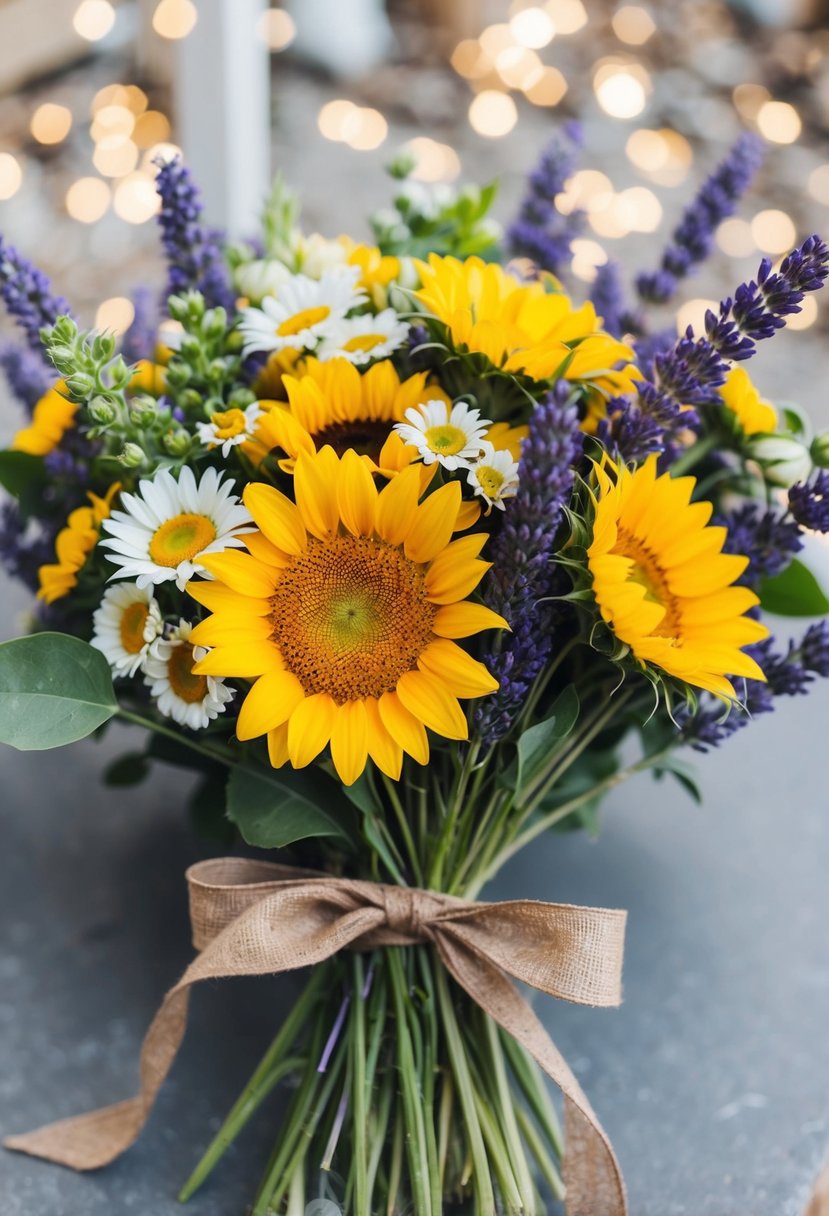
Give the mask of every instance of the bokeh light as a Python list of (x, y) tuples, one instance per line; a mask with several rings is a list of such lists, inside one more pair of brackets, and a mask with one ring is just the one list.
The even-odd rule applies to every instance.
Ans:
[(162, 37), (171, 40), (176, 40), (186, 37), (195, 26), (198, 16), (196, 7), (192, 0), (161, 0), (153, 14), (152, 23), (154, 31)]
[(527, 90), (540, 81), (544, 73), (544, 66), (535, 51), (520, 46), (506, 47), (496, 57), (495, 68), (504, 84), (511, 88)]
[(386, 119), (378, 110), (371, 108), (359, 108), (357, 116), (358, 126), (355, 132), (348, 141), (352, 149), (360, 151), (371, 151), (380, 146), (385, 140), (388, 134), (388, 125)]
[(650, 13), (645, 8), (635, 5), (624, 5), (613, 15), (612, 24), (613, 31), (619, 40), (630, 45), (642, 45), (650, 39), (656, 30), (656, 25)]
[(822, 204), (829, 206), (829, 164), (822, 164), (814, 169), (811, 173), (808, 180), (808, 190), (812, 197)]
[(137, 117), (132, 135), (132, 139), (139, 148), (144, 149), (168, 140), (171, 130), (170, 123), (167, 117), (160, 111), (149, 110)]
[(73, 182), (66, 191), (65, 202), (66, 210), (73, 219), (85, 223), (96, 223), (106, 212), (110, 203), (111, 193), (109, 185), (99, 177), (82, 177)]
[(296, 25), (290, 14), (283, 9), (270, 8), (261, 14), (257, 24), (257, 34), (272, 52), (279, 52), (288, 47), (294, 39), (296, 34)]
[(663, 211), (660, 201), (651, 190), (643, 186), (634, 186), (623, 191), (614, 199), (614, 208), (620, 224), (625, 225), (630, 231), (644, 233), (655, 232), (661, 224)]
[(42, 103), (33, 113), (30, 124), (30, 130), (33, 138), (38, 142), (45, 145), (53, 145), (62, 142), (68, 135), (72, 125), (72, 113), (66, 106), (53, 103)]
[(572, 241), (571, 246), (572, 257), (571, 262), (571, 269), (574, 276), (585, 282), (591, 282), (595, 279), (597, 268), (607, 262), (608, 258), (607, 253), (600, 244), (590, 239), (577, 238)]
[(133, 141), (120, 135), (104, 137), (97, 144), (92, 158), (95, 169), (105, 177), (120, 178), (125, 176), (133, 171), (137, 165), (139, 152), (137, 147)]
[(73, 18), (73, 26), (77, 34), (86, 40), (92, 42), (97, 41), (105, 37), (113, 27), (116, 15), (112, 4), (105, 0), (83, 0), (75, 12)]
[(594, 72), (594, 91), (600, 107), (611, 117), (622, 119), (630, 119), (640, 114), (646, 105), (651, 85), (649, 74), (639, 64), (626, 64), (615, 61), (604, 61), (597, 65)]
[(318, 116), (318, 128), (324, 137), (333, 141), (347, 143), (355, 150), (366, 151), (373, 150), (383, 143), (388, 133), (388, 124), (380, 112), (372, 108), (358, 106), (346, 99), (337, 99), (325, 104), (321, 109)]
[(477, 133), (488, 138), (499, 138), (508, 134), (516, 124), (518, 115), (514, 101), (508, 94), (495, 90), (484, 90), (474, 97), (469, 107), (468, 115), (470, 124)]
[(703, 298), (695, 298), (682, 303), (677, 311), (676, 320), (677, 333), (683, 335), (689, 324), (693, 329), (697, 335), (704, 333), (704, 321), (706, 312), (710, 310), (717, 312), (720, 303), (716, 300)]
[(633, 165), (657, 184), (667, 186), (676, 186), (685, 179), (693, 161), (693, 151), (687, 139), (679, 133), (666, 128), (657, 130), (640, 128), (631, 133), (625, 145), (626, 155)]
[(802, 127), (800, 116), (793, 106), (785, 102), (768, 100), (761, 105), (757, 114), (756, 120), (759, 131), (769, 141), (781, 144), (789, 144), (795, 142), (801, 133)]
[(99, 331), (111, 331), (117, 334), (122, 334), (128, 329), (134, 318), (135, 310), (132, 301), (126, 297), (113, 297), (105, 300), (98, 307), (95, 318), (95, 328)]
[(450, 61), (453, 68), (459, 75), (467, 79), (477, 79), (487, 74), (493, 67), (492, 57), (483, 49), (477, 39), (465, 39), (458, 43), (453, 52)]
[(553, 20), (548, 11), (539, 7), (529, 7), (520, 10), (510, 20), (509, 27), (516, 42), (523, 47), (533, 49), (540, 49), (548, 45), (554, 37), (556, 30)]
[(794, 330), (802, 330), (810, 328), (818, 320), (819, 312), (818, 303), (814, 295), (810, 294), (805, 296), (801, 304), (801, 312), (787, 316), (786, 320), (787, 328)]
[(119, 217), (130, 223), (138, 224), (148, 221), (158, 212), (160, 200), (151, 177), (141, 172), (135, 172), (119, 181), (115, 189), (113, 199), (113, 209)]
[(588, 213), (601, 211), (609, 206), (613, 196), (613, 185), (609, 178), (599, 170), (586, 169), (576, 172), (566, 184), (565, 190), (556, 196), (555, 203), (558, 210), (563, 214), (567, 215), (578, 209), (585, 209)]
[(554, 106), (558, 104), (567, 92), (568, 86), (566, 79), (557, 68), (550, 66), (545, 66), (539, 79), (524, 89), (525, 96), (532, 103), (539, 106)]
[(141, 171), (154, 178), (159, 173), (160, 165), (155, 163), (157, 161), (165, 163), (183, 155), (181, 147), (164, 140), (153, 145), (145, 151), (141, 161)]
[(793, 247), (796, 241), (796, 229), (793, 221), (787, 213), (777, 209), (766, 209), (757, 213), (751, 221), (750, 228), (752, 237), (759, 250), (771, 254), (779, 254), (787, 252)]
[(3, 152), (0, 156), (0, 200), (6, 200), (12, 197), (22, 185), (23, 175), (22, 169), (18, 161), (11, 153)]
[(129, 108), (124, 105), (112, 104), (101, 107), (96, 113), (90, 128), (91, 137), (96, 143), (100, 141), (117, 138), (126, 139), (131, 136), (136, 124), (136, 118)]
[(741, 118), (747, 122), (754, 122), (763, 106), (770, 100), (771, 94), (765, 86), (746, 82), (736, 86), (732, 93), (734, 104)]
[(417, 137), (406, 143), (406, 149), (415, 159), (415, 167), (411, 174), (413, 180), (425, 182), (448, 182), (457, 179), (461, 171), (461, 164), (457, 152), (450, 146), (426, 137)]
[(544, 6), (554, 22), (556, 34), (561, 35), (570, 35), (579, 31), (587, 24), (588, 16), (582, 0), (548, 0)]
[(757, 248), (749, 222), (739, 217), (730, 217), (722, 222), (716, 230), (716, 240), (719, 247), (726, 255), (733, 257), (746, 257), (754, 253)]
[(503, 23), (496, 23), (485, 28), (479, 36), (479, 45), (493, 62), (501, 50), (516, 44), (509, 24)]

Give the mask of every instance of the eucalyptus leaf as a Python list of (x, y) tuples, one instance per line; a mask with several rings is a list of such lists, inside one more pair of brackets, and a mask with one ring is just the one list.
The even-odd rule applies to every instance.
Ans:
[(88, 736), (115, 715), (118, 709), (109, 666), (102, 653), (79, 639), (59, 633), (46, 632), (0, 644), (0, 741), (20, 750), (42, 750), (66, 745)]
[(702, 794), (697, 782), (694, 767), (686, 762), (670, 756), (660, 762), (653, 771), (658, 780), (667, 774), (672, 775), (696, 804), (702, 804)]
[(796, 617), (820, 616), (829, 613), (829, 600), (811, 570), (797, 559), (793, 559), (789, 565), (781, 574), (762, 580), (758, 589), (761, 605), (766, 612), (776, 615)]
[(579, 714), (579, 699), (574, 686), (569, 685), (554, 702), (550, 717), (525, 731), (517, 744), (518, 766), (516, 785), (519, 795), (533, 786), (557, 744), (571, 733)]
[(312, 774), (292, 770), (288, 776), (276, 770), (271, 773), (236, 766), (231, 771), (227, 786), (227, 816), (239, 829), (244, 840), (251, 845), (264, 848), (279, 848), (305, 838), (323, 836), (348, 836), (334, 816), (321, 808), (320, 801), (332, 802), (340, 790), (330, 781), (328, 791), (322, 780), (316, 780)]

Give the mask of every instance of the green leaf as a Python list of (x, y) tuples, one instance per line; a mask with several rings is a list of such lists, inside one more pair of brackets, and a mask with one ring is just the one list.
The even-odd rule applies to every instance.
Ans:
[(761, 581), (758, 591), (762, 607), (766, 612), (777, 615), (797, 617), (821, 616), (829, 613), (829, 600), (812, 572), (799, 559), (794, 559), (781, 574)]
[(519, 794), (533, 785), (543, 769), (556, 745), (570, 734), (579, 716), (579, 699), (574, 686), (569, 685), (554, 702), (551, 716), (523, 733), (518, 743), (518, 768), (516, 784)]
[(144, 753), (126, 753), (109, 764), (105, 770), (103, 776), (104, 784), (111, 787), (126, 787), (139, 784), (146, 778), (150, 770), (149, 758)]
[(337, 790), (332, 781), (327, 789), (312, 774), (293, 771), (286, 777), (277, 770), (271, 773), (236, 766), (231, 771), (227, 786), (227, 815), (237, 826), (247, 844), (264, 848), (279, 848), (301, 839), (319, 836), (346, 836), (345, 830), (333, 817), (321, 809), (319, 801), (331, 802)]
[(653, 769), (654, 775), (657, 779), (661, 779), (664, 775), (671, 774), (685, 790), (694, 802), (701, 806), (703, 800), (701, 791), (696, 780), (694, 767), (686, 762), (672, 756), (668, 756)]
[(77, 638), (57, 633), (46, 632), (0, 644), (0, 741), (21, 750), (40, 750), (62, 746), (88, 736), (115, 714), (118, 708), (108, 664), (102, 653)]
[(25, 452), (13, 450), (2, 450), (0, 454), (0, 484), (18, 500), (24, 518), (33, 513), (41, 502), (41, 493), (47, 481), (47, 475), (42, 458)]

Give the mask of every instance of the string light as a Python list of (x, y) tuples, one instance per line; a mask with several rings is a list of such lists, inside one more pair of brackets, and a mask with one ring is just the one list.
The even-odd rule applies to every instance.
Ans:
[(122, 179), (116, 186), (113, 198), (113, 208), (119, 217), (130, 223), (138, 224), (148, 221), (157, 213), (160, 203), (152, 178), (141, 172), (136, 172)]
[(469, 107), (468, 116), (470, 124), (477, 133), (487, 138), (500, 138), (508, 134), (516, 124), (518, 115), (514, 101), (508, 94), (495, 90), (483, 90), (474, 97)]
[(296, 27), (293, 18), (283, 9), (272, 9), (267, 10), (261, 14), (257, 24), (257, 33), (259, 37), (267, 46), (271, 52), (280, 52), (290, 45), (296, 35)]
[(509, 28), (516, 42), (523, 47), (533, 49), (540, 49), (546, 46), (553, 40), (556, 30), (555, 25), (549, 13), (542, 8), (536, 7), (529, 7), (521, 10), (512, 17), (509, 23)]
[(12, 153), (0, 153), (0, 200), (6, 200), (12, 197), (22, 185), (23, 175), (20, 164)]
[(524, 88), (525, 95), (530, 102), (539, 106), (554, 106), (558, 104), (567, 92), (568, 86), (566, 79), (557, 68), (550, 66), (545, 66), (539, 79)]
[(645, 8), (634, 5), (624, 5), (614, 15), (612, 19), (612, 28), (617, 38), (621, 41), (630, 45), (642, 45), (650, 39), (656, 30), (656, 25), (650, 14)]
[(112, 4), (105, 0), (83, 0), (75, 12), (73, 18), (73, 26), (77, 34), (86, 40), (92, 42), (98, 41), (106, 36), (114, 25), (116, 15)]
[(37, 107), (32, 116), (30, 127), (31, 134), (36, 141), (45, 145), (53, 145), (62, 142), (69, 133), (72, 125), (72, 113), (66, 106), (52, 103), (45, 103)]
[(751, 231), (751, 225), (745, 220), (738, 217), (730, 217), (722, 222), (716, 230), (716, 240), (720, 249), (730, 257), (746, 257), (754, 253), (757, 247)]
[(82, 177), (73, 182), (66, 191), (65, 202), (66, 209), (71, 218), (84, 223), (94, 223), (101, 219), (109, 207), (111, 193), (109, 185), (99, 177)]
[(611, 117), (622, 119), (629, 119), (638, 115), (645, 107), (651, 86), (650, 76), (641, 65), (621, 63), (617, 61), (604, 61), (597, 65), (594, 74), (594, 91), (600, 107)]
[(198, 16), (196, 7), (192, 0), (161, 0), (153, 14), (152, 23), (154, 31), (162, 37), (171, 40), (177, 40), (186, 37), (195, 26)]
[(132, 301), (126, 297), (113, 297), (103, 301), (96, 310), (95, 329), (99, 331), (110, 331), (116, 334), (124, 333), (130, 326), (134, 318), (135, 310)]
[(757, 126), (761, 134), (769, 141), (781, 144), (789, 144), (796, 141), (802, 131), (802, 124), (798, 113), (793, 106), (785, 102), (769, 100), (764, 102), (760, 107), (756, 117)]
[(794, 246), (796, 239), (796, 228), (790, 216), (781, 210), (767, 209), (757, 213), (752, 220), (750, 226), (751, 235), (757, 247), (765, 253), (780, 254), (787, 252)]
[(447, 182), (455, 180), (461, 173), (461, 164), (457, 152), (450, 146), (426, 137), (417, 137), (406, 143), (406, 150), (416, 159), (416, 165), (411, 174), (411, 179), (426, 182)]

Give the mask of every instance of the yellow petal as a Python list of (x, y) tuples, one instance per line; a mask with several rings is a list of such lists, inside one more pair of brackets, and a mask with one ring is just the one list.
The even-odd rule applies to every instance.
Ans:
[(428, 496), (418, 509), (414, 523), (405, 540), (404, 546), (406, 555), (410, 560), (420, 563), (429, 562), (449, 544), (455, 525), (461, 500), (461, 488), (456, 480), (441, 487)]
[(336, 712), (336, 704), (328, 693), (318, 693), (307, 697), (296, 706), (288, 723), (288, 751), (292, 765), (296, 768), (306, 767), (322, 751), (329, 742)]
[(368, 732), (368, 753), (379, 769), (394, 781), (399, 780), (402, 767), (402, 748), (391, 736), (382, 721), (377, 700), (370, 696), (364, 703), (366, 712)]
[(465, 500), (460, 504), (453, 531), (464, 531), (475, 524), (480, 517), (481, 511), (481, 507), (479, 502), (475, 500)]
[(469, 726), (457, 700), (440, 680), (429, 673), (418, 670), (406, 672), (398, 681), (397, 693), (403, 705), (430, 729), (443, 736), (452, 739), (467, 739)]
[(261, 736), (286, 722), (297, 705), (306, 696), (299, 681), (291, 672), (283, 671), (265, 673), (259, 678), (248, 693), (241, 708), (236, 726), (237, 737), (243, 741)]
[(294, 558), (280, 550), (274, 545), (260, 532), (254, 532), (243, 536), (243, 542), (252, 556), (266, 565), (281, 569), (289, 566)]
[(372, 476), (363, 460), (350, 448), (345, 453), (340, 463), (337, 493), (340, 516), (346, 528), (355, 536), (369, 536), (373, 533), (378, 494)]
[(284, 723), (268, 732), (267, 740), (269, 759), (273, 768), (281, 768), (289, 760), (287, 743), (288, 729), (288, 723)]
[(427, 572), (425, 583), (427, 597), (433, 603), (443, 605), (461, 601), (475, 589), (483, 576), (490, 567), (491, 563), (475, 560), (471, 561), (451, 560), (448, 548), (432, 565)]
[(276, 582), (276, 575), (273, 568), (262, 564), (250, 555), (234, 550), (228, 550), (221, 553), (207, 555), (200, 559), (200, 564), (211, 574), (221, 582), (242, 595), (256, 599), (268, 598), (273, 592)]
[(345, 702), (336, 708), (331, 733), (331, 755), (334, 766), (343, 784), (350, 785), (364, 772), (368, 754), (368, 722), (363, 700)]
[(439, 606), (432, 625), (433, 631), (440, 638), (464, 638), (490, 628), (509, 629), (508, 621), (488, 607), (480, 604), (466, 601)]
[(256, 523), (269, 540), (281, 551), (296, 556), (304, 551), (307, 543), (307, 535), (298, 508), (286, 496), (270, 486), (259, 483), (251, 483), (246, 488), (243, 494), (244, 503), (253, 516)]
[(186, 586), (187, 594), (198, 603), (214, 612), (224, 610), (247, 612), (253, 616), (261, 616), (267, 614), (270, 609), (269, 599), (246, 596), (221, 583), (204, 580), (190, 580)]
[(391, 737), (419, 764), (424, 765), (428, 763), (429, 755), (429, 745), (425, 727), (402, 703), (396, 693), (386, 693), (379, 699), (378, 708), (380, 719)]
[(437, 639), (425, 648), (418, 660), (418, 666), (438, 679), (457, 697), (476, 697), (489, 694), (497, 690), (499, 682), (494, 679), (483, 664), (469, 655), (453, 641), (445, 639)]
[(207, 618), (194, 627), (189, 640), (194, 644), (209, 646), (233, 644), (250, 640), (266, 641), (271, 637), (272, 626), (268, 618), (223, 612)]
[(339, 521), (337, 497), (338, 460), (332, 448), (326, 445), (314, 458), (303, 454), (297, 460), (294, 472), (294, 483), (296, 500), (306, 529), (319, 539), (323, 539), (337, 532)]
[(282, 669), (283, 664), (279, 649), (269, 641), (253, 640), (246, 637), (243, 642), (217, 646), (210, 650), (204, 657), (194, 664), (192, 669), (194, 674), (241, 678), (254, 678), (267, 672)]
[(410, 466), (387, 484), (379, 494), (376, 513), (376, 529), (380, 537), (392, 545), (398, 546), (402, 544), (413, 525), (417, 514), (420, 488), (420, 476), (416, 466)]

